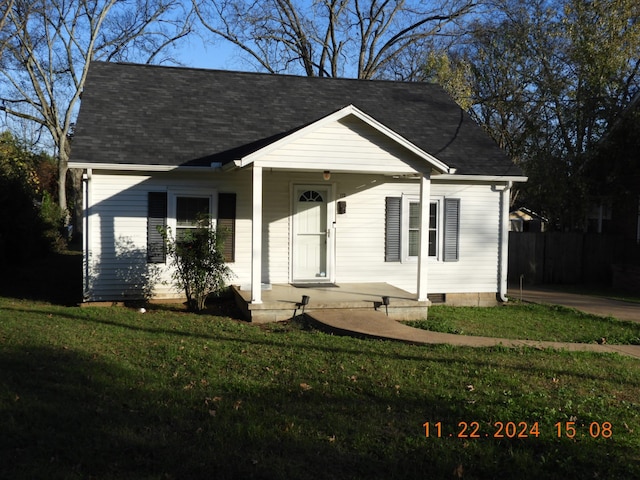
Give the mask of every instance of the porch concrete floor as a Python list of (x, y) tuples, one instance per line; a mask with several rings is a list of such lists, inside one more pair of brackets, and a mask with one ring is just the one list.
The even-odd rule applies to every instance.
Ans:
[[(262, 303), (258, 304), (251, 303), (251, 291), (235, 286), (234, 291), (240, 307), (249, 319), (258, 323), (271, 321), (286, 320), (292, 318), (295, 310), (303, 295), (309, 296), (309, 304), (305, 307), (305, 311), (312, 311), (322, 309), (356, 309), (385, 311), (385, 307), (381, 304), (383, 295), (390, 297), (389, 316), (395, 319), (409, 319), (426, 318), (429, 301), (418, 302), (415, 295), (386, 283), (347, 283), (334, 286), (320, 286), (316, 284), (308, 286), (296, 286), (288, 284), (273, 284), (269, 290), (262, 290)], [(296, 313), (302, 313), (299, 306)]]

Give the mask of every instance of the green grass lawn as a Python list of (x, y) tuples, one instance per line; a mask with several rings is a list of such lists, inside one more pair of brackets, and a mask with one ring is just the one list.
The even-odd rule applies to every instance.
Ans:
[(640, 344), (640, 323), (628, 322), (587, 314), (566, 307), (516, 303), (488, 308), (437, 306), (430, 307), (427, 320), (421, 321), (405, 322), (414, 327), (439, 332), (514, 339), (526, 339), (531, 340), (588, 343), (602, 342), (603, 337), (608, 344)]
[[(0, 312), (0, 478), (95, 479), (277, 479), (552, 478), (640, 478), (640, 361), (622, 356), (503, 348), (475, 349), (444, 346), (416, 346), (327, 335), (295, 322), (260, 327), (226, 318), (191, 314), (159, 308), (140, 314), (135, 309), (62, 307), (42, 302), (1, 297)], [(583, 319), (567, 316), (564, 327)], [(430, 438), (425, 437), (425, 422), (429, 422)]]

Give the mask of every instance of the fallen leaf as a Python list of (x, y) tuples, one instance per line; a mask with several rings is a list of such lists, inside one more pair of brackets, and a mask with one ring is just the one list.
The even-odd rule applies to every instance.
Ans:
[(463, 466), (460, 463), (453, 471), (453, 475), (458, 478), (463, 478), (464, 472)]
[(303, 391), (307, 391), (312, 389), (312, 388), (309, 384), (305, 383), (301, 383), (300, 386), (300, 387)]
[(237, 411), (238, 410), (240, 409), (242, 402), (242, 400), (237, 400), (234, 404), (233, 408)]
[(466, 386), (466, 389), (470, 392), (474, 391), (475, 389), (473, 385), (471, 384), (470, 384)]

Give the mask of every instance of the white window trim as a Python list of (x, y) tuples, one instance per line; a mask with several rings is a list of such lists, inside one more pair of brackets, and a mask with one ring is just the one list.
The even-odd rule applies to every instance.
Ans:
[(176, 217), (177, 213), (177, 197), (209, 197), (209, 208), (212, 228), (215, 228), (217, 220), (217, 203), (218, 193), (216, 189), (211, 189), (195, 188), (193, 189), (168, 190), (168, 196), (167, 219), (167, 224), (171, 231), (171, 235), (175, 237), (177, 230), (177, 221)]
[[(401, 217), (401, 259), (402, 263), (417, 263), (419, 256), (409, 256), (409, 219), (410, 203), (419, 203), (420, 199), (419, 195), (410, 195), (402, 194)], [(444, 209), (444, 196), (430, 196), (430, 204), (437, 203), (437, 235), (436, 256), (429, 256), (428, 262), (437, 262), (442, 261), (442, 250), (444, 231), (443, 225)]]

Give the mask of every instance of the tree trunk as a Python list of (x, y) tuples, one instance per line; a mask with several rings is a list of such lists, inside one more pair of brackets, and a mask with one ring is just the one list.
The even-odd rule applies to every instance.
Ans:
[(69, 216), (66, 192), (66, 180), (68, 168), (68, 161), (69, 157), (67, 144), (64, 140), (59, 151), (58, 166), (58, 203), (65, 216), (65, 227), (69, 222)]
[(72, 179), (73, 191), (74, 189), (73, 203), (70, 214), (71, 216), (71, 221), (74, 227), (73, 233), (74, 237), (78, 236), (79, 237), (84, 234), (83, 227), (83, 197), (84, 193), (82, 187), (83, 169), (71, 169), (70, 174)]

